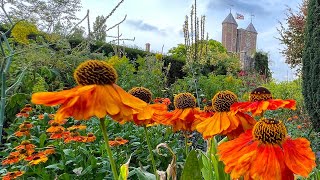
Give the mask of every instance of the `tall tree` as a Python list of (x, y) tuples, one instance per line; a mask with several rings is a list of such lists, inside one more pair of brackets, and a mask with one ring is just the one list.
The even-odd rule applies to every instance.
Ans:
[(299, 11), (296, 12), (289, 8), (287, 10), (286, 16), (284, 24), (280, 22), (280, 28), (278, 28), (278, 31), (280, 35), (280, 38), (278, 38), (285, 47), (281, 51), (281, 52), (285, 57), (286, 58), (285, 62), (291, 66), (293, 68), (297, 67), (299, 72), (300, 71), (302, 63), (302, 53), (304, 45), (304, 34), (305, 24), (307, 13), (307, 9), (308, 1), (310, 0), (302, 0), (303, 2), (299, 6)]
[(303, 90), (303, 94), (306, 108), (312, 122), (314, 130), (320, 132), (320, 30), (320, 26), (319, 22), (320, 16), (320, 4), (318, 0), (310, 0), (308, 7), (308, 14), (306, 23), (305, 36), (305, 43), (302, 60), (303, 64), (302, 68)]
[(95, 22), (93, 24), (93, 36), (95, 40), (100, 41), (104, 41), (102, 42), (106, 41), (106, 38), (107, 34), (106, 36), (107, 27), (105, 23), (105, 17), (103, 16), (97, 16)]
[(30, 21), (35, 22), (40, 29), (47, 32), (65, 32), (74, 26), (74, 21), (79, 19), (76, 16), (76, 12), (80, 11), (81, 7), (81, 0), (18, 0), (14, 1), (9, 1), (5, 2), (10, 6), (10, 12), (9, 10), (10, 15), (17, 19), (22, 19)]
[(261, 75), (263, 75), (267, 78), (271, 77), (271, 74), (268, 63), (269, 62), (268, 59), (268, 54), (263, 52), (256, 52), (254, 56), (254, 70)]

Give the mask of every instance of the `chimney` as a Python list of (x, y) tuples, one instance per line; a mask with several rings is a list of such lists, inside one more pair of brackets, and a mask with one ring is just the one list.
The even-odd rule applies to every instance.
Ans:
[(145, 46), (146, 44), (146, 50), (144, 51), (149, 52), (150, 52), (150, 43), (146, 43)]

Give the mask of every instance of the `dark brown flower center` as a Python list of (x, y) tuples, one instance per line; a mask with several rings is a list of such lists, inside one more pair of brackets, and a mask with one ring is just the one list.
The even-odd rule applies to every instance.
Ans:
[(56, 127), (60, 125), (59, 123), (55, 122), (54, 121), (51, 125), (51, 126)]
[(270, 91), (267, 89), (263, 87), (259, 87), (255, 89), (250, 93), (249, 100), (249, 101), (254, 102), (259, 101), (272, 99), (272, 95)]
[(147, 103), (150, 103), (152, 99), (152, 94), (150, 90), (146, 88), (142, 87), (135, 87), (133, 88), (127, 92), (134, 96), (142, 100)]
[(230, 108), (233, 103), (237, 102), (237, 96), (232, 92), (227, 90), (225, 91), (221, 91), (219, 92), (213, 97), (212, 102), (212, 106), (214, 110), (214, 111), (221, 112), (225, 112), (230, 111)]
[(174, 106), (178, 109), (192, 108), (196, 107), (196, 98), (190, 93), (181, 93), (177, 95), (174, 98)]
[(281, 122), (283, 121), (279, 121), (272, 119), (268, 119), (262, 118), (262, 119), (258, 121), (255, 125), (253, 129), (253, 135), (254, 139), (259, 141), (263, 143), (264, 144), (281, 144), (285, 138), (287, 134), (287, 131), (285, 125)]
[(99, 85), (103, 85), (112, 84), (116, 82), (117, 78), (117, 73), (115, 69), (107, 63), (103, 61), (95, 60), (89, 60), (85, 62), (84, 62), (78, 66), (74, 73), (74, 78), (79, 85), (92, 85), (94, 84)]

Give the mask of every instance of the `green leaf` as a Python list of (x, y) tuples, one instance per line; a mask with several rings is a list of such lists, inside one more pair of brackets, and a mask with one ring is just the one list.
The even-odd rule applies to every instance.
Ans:
[(156, 179), (155, 175), (148, 172), (140, 168), (136, 168), (128, 174), (131, 176), (135, 174), (137, 175), (139, 180), (154, 180)]
[(72, 156), (73, 152), (73, 150), (69, 149), (65, 149), (62, 151), (66, 154), (64, 155), (71, 156)]
[(131, 155), (130, 157), (126, 163), (122, 165), (121, 165), (120, 169), (120, 173), (119, 180), (127, 180), (129, 173), (129, 164), (131, 159)]
[(59, 170), (64, 169), (60, 166), (62, 165), (58, 163), (56, 164), (52, 164), (45, 167), (46, 169), (50, 169)]
[(192, 150), (189, 154), (186, 160), (182, 174), (181, 179), (182, 180), (191, 180), (189, 179), (196, 180), (202, 180), (200, 165), (199, 165), (196, 151), (194, 150)]
[(47, 137), (45, 133), (44, 133), (40, 135), (39, 140), (39, 147), (42, 148), (44, 147), (45, 139), (46, 141)]
[(86, 170), (85, 168), (81, 173), (81, 176), (84, 175), (89, 172), (92, 171), (92, 167), (90, 164), (87, 168), (86, 166)]
[(201, 151), (201, 156), (199, 160), (199, 162), (201, 169), (202, 175), (204, 179), (205, 180), (210, 180), (214, 179), (214, 169), (212, 164), (209, 158), (202, 152)]
[(67, 173), (63, 173), (63, 174), (59, 176), (59, 180), (70, 180), (70, 175)]

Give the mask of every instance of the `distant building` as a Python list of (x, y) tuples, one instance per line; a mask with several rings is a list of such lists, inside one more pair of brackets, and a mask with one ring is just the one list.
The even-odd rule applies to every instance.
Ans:
[(246, 29), (238, 28), (238, 25), (232, 14), (231, 15), (231, 11), (227, 17), (226, 17), (222, 23), (222, 45), (226, 48), (228, 52), (232, 53), (236, 53), (239, 55), (241, 63), (242, 69), (247, 70), (252, 69), (253, 65), (253, 56), (256, 51), (257, 35), (258, 34), (254, 26), (251, 21), (250, 23)]

